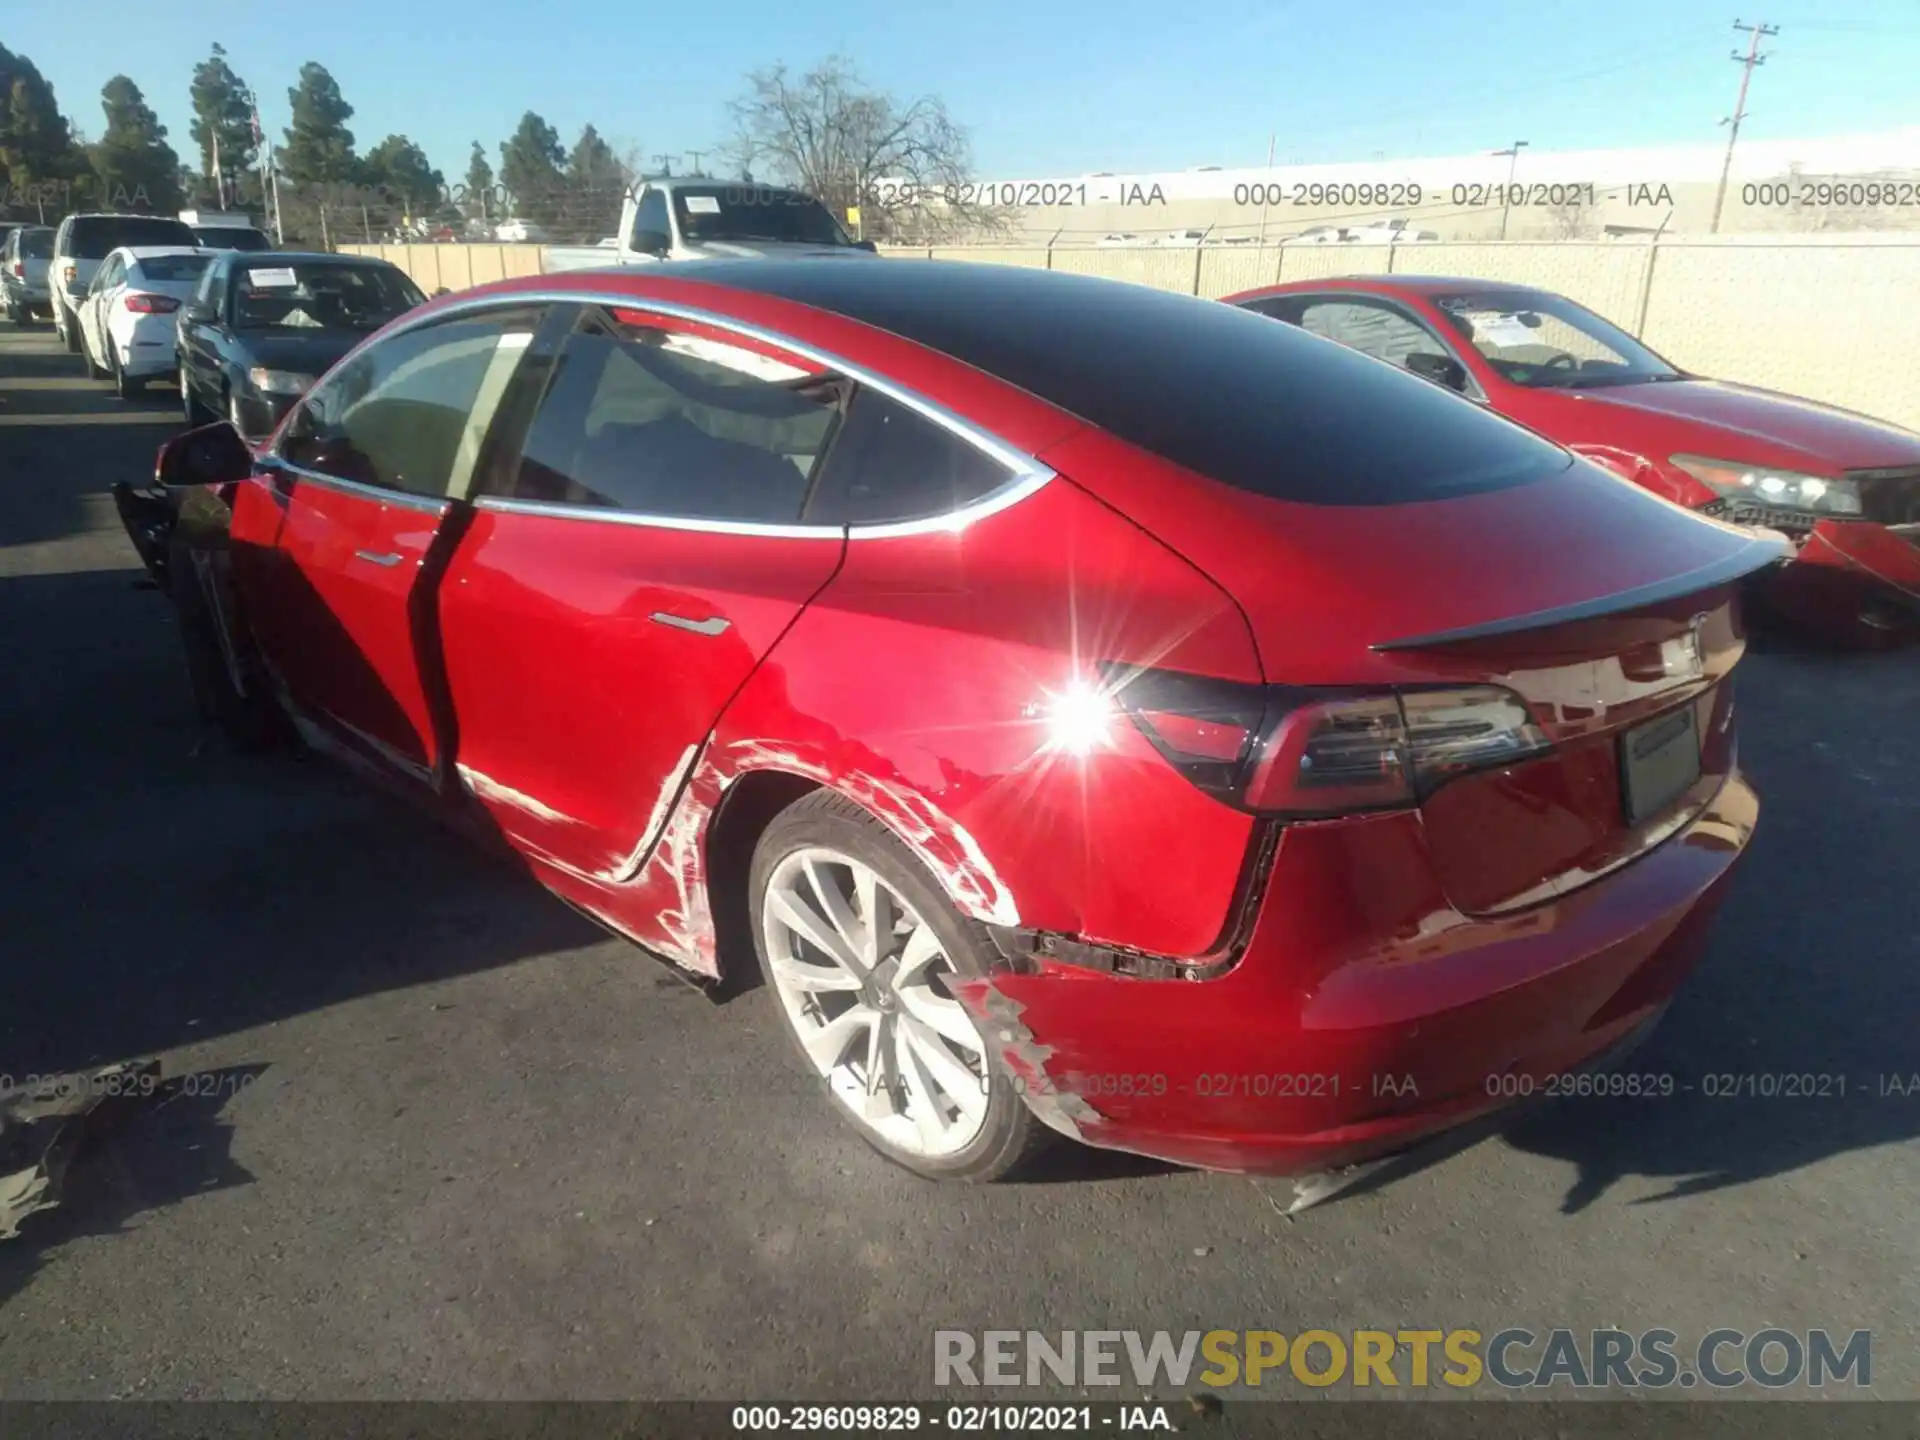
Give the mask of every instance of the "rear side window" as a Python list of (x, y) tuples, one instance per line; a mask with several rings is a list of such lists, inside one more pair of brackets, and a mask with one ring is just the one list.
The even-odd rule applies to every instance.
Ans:
[(615, 509), (648, 516), (789, 525), (798, 522), (816, 466), (837, 424), (843, 387), (835, 378), (713, 339), (594, 316), (565, 341), (523, 447), (512, 496), (520, 499)]
[(199, 243), (191, 228), (182, 222), (156, 217), (112, 217), (76, 217), (71, 221), (65, 253), (77, 259), (102, 259), (117, 247), (174, 246), (194, 247)]
[(877, 391), (861, 390), (852, 400), (844, 426), (825, 465), (806, 517), (810, 523), (865, 525), (930, 519), (954, 513), (1008, 482), (1012, 475), (1002, 464), (947, 429)]
[(50, 229), (32, 229), (21, 232), (18, 244), (19, 256), (24, 259), (49, 259), (52, 255), (54, 232)]
[(668, 209), (664, 193), (654, 188), (643, 195), (637, 208), (635, 223), (635, 236), (647, 233), (670, 237)]

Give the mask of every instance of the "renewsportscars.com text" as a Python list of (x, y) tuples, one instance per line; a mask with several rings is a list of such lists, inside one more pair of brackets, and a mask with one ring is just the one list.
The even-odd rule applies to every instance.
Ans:
[(1381, 1329), (1280, 1331), (935, 1331), (933, 1376), (936, 1386), (1023, 1386), (1252, 1387), (1289, 1385), (1464, 1389), (1489, 1385), (1507, 1389), (1687, 1389), (1871, 1387), (1872, 1336), (1870, 1331), (1766, 1329), (1715, 1328), (1688, 1345), (1672, 1330), (1501, 1329), (1489, 1335), (1475, 1329)]

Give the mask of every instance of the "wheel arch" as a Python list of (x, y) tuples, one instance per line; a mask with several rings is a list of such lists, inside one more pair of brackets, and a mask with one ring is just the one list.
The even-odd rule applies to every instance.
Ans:
[(723, 792), (709, 822), (705, 842), (706, 877), (709, 911), (713, 918), (720, 995), (729, 996), (754, 988), (760, 973), (751, 953), (753, 941), (749, 916), (748, 884), (753, 854), (760, 837), (778, 814), (803, 797), (825, 787), (819, 779), (783, 769), (760, 769), (745, 772)]

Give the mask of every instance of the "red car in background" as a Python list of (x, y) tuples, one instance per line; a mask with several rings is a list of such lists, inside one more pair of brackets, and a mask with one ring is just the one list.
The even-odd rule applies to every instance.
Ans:
[(130, 532), (177, 604), (198, 693), (236, 739), (270, 735), (279, 723), (507, 850), (555, 893), (641, 946), (710, 981), (758, 966), (798, 1055), (841, 1117), (886, 1156), (934, 1178), (997, 1178), (1050, 1132), (1203, 1166), (1272, 1173), (1328, 1171), (1491, 1113), (1546, 1078), (1605, 1063), (1646, 1030), (1692, 966), (1758, 813), (1737, 762), (1731, 673), (1744, 652), (1737, 585), (1785, 544), (1684, 512), (1425, 382), (1236, 308), (1089, 277), (982, 265), (735, 261), (536, 277), (463, 291), (399, 319), (321, 377), (256, 453), (221, 425), (188, 432), (161, 452), (159, 494), (119, 493)]
[(1298, 325), (1463, 393), (1675, 502), (1737, 524), (1769, 528), (1790, 537), (1798, 556), (1755, 588), (1766, 608), (1837, 641), (1871, 644), (1920, 638), (1920, 434), (1826, 404), (1685, 373), (1597, 314), (1556, 293), (1481, 279), (1391, 275), (1294, 282), (1233, 295), (1226, 302)]

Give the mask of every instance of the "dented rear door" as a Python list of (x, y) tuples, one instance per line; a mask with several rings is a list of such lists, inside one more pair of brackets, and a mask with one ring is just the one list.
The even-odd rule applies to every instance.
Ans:
[(586, 308), (573, 331), (530, 366), (518, 452), (501, 465), (449, 567), (440, 614), (460, 776), (502, 831), (533, 856), (601, 883), (622, 883), (637, 874), (721, 710), (842, 561), (844, 530), (798, 524), (809, 480), (839, 421), (840, 384), (813, 364), (705, 327), (628, 310)]

